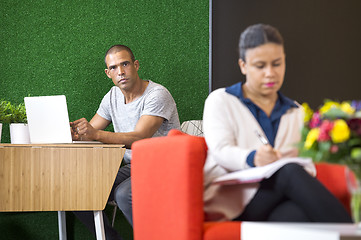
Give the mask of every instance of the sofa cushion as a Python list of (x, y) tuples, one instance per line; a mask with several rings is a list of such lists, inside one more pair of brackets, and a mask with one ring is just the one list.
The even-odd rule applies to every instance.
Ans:
[(172, 130), (167, 137), (158, 137), (150, 139), (143, 139), (132, 144), (132, 177), (133, 209), (134, 239), (149, 239), (196, 240), (200, 239), (202, 235), (203, 217), (203, 178), (202, 171), (206, 155), (206, 146), (204, 138), (188, 135), (176, 130)]
[(203, 240), (225, 240), (223, 239), (232, 240), (240, 240), (241, 231), (240, 226), (241, 228), (241, 222), (233, 221), (228, 221), (226, 222), (205, 222), (203, 226), (204, 233), (203, 234)]

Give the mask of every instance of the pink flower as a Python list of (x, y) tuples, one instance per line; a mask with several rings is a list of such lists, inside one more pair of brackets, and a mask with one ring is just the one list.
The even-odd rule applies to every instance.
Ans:
[(339, 149), (340, 148), (336, 145), (332, 145), (330, 149), (330, 152), (333, 153), (337, 153)]
[(318, 111), (314, 113), (309, 123), (309, 127), (312, 128), (318, 127), (321, 123), (321, 116), (319, 112)]
[(324, 120), (321, 124), (320, 128), (320, 132), (318, 137), (318, 141), (327, 141), (331, 140), (329, 133), (332, 129), (334, 125), (332, 121), (326, 120)]

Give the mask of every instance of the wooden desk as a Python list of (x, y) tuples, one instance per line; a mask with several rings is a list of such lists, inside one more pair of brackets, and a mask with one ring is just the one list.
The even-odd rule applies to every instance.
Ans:
[(125, 150), (123, 145), (103, 144), (75, 144), (28, 144), (24, 145), (14, 144), (0, 144), (0, 212), (6, 212), (29, 211), (59, 211), (59, 230), (61, 239), (67, 239), (61, 236), (64, 231), (65, 215), (63, 211), (80, 211), (85, 210), (98, 211), (94, 214), (99, 218), (101, 225), (99, 231), (103, 231), (99, 236), (104, 238), (104, 231), (101, 212), (105, 207), (118, 170), (120, 166)]

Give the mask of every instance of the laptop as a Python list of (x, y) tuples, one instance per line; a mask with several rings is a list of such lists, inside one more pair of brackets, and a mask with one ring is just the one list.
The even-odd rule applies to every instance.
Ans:
[(72, 141), (66, 98), (66, 95), (57, 95), (55, 96), (48, 96), (26, 97), (24, 99), (26, 111), (28, 122), (30, 141), (33, 144), (43, 144), (68, 143), (72, 143), (79, 142), (84, 143), (84, 141)]

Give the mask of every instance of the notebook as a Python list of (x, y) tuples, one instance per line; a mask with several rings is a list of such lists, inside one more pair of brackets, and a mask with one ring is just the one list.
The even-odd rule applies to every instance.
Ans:
[(55, 96), (49, 96), (27, 97), (24, 98), (25, 105), (28, 122), (29, 132), (30, 138), (30, 142), (34, 144), (51, 143), (72, 143), (71, 131), (70, 129), (68, 112), (66, 99), (65, 95), (57, 95)]
[(278, 160), (274, 162), (261, 167), (250, 168), (229, 173), (219, 177), (214, 180), (213, 184), (229, 185), (238, 184), (260, 182), (263, 178), (268, 178), (274, 174), (278, 170), (283, 166), (288, 163), (296, 163), (304, 167), (306, 171), (310, 173), (312, 176), (316, 176), (316, 169), (313, 163), (311, 158), (289, 157), (291, 158), (283, 158)]

